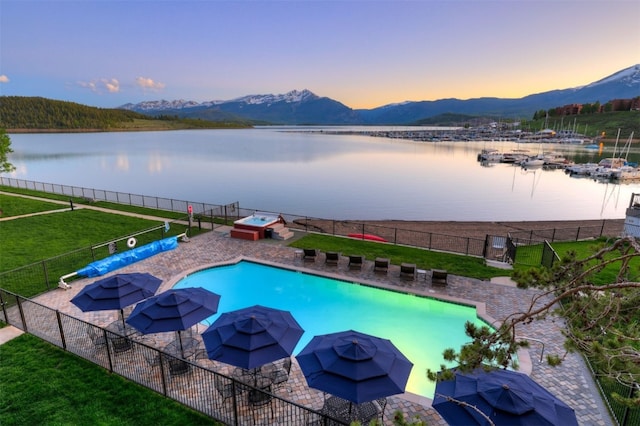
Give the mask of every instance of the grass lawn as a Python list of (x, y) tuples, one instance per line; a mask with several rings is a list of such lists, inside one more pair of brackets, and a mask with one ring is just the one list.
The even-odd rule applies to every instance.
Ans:
[(420, 269), (444, 269), (452, 274), (485, 280), (493, 277), (509, 275), (511, 271), (486, 266), (484, 259), (460, 255), (432, 251), (384, 243), (373, 242), (316, 234), (310, 234), (290, 244), (292, 247), (303, 248), (314, 248), (324, 251), (336, 251), (345, 256), (352, 255), (364, 255), (366, 259), (372, 260), (377, 257), (388, 258), (392, 264), (413, 263)]
[(132, 425), (219, 425), (214, 420), (134, 383), (108, 372), (104, 369), (30, 335), (24, 334), (0, 346), (0, 378), (0, 422), (3, 426), (20, 425), (90, 425), (115, 426)]
[(68, 208), (68, 203), (66, 206), (60, 204), (37, 200), (0, 194), (0, 210), (1, 212), (0, 217), (3, 218), (28, 214)]
[[(585, 258), (607, 245), (608, 240), (604, 238), (592, 241), (580, 242), (553, 243), (552, 246), (559, 256), (562, 257), (567, 253), (571, 251), (575, 252), (578, 259)], [(607, 266), (601, 271), (595, 275), (593, 280), (595, 284), (607, 284), (617, 281), (617, 274), (620, 269), (620, 261)], [(631, 259), (628, 279), (632, 281), (636, 281), (640, 280), (640, 258)], [(604, 259), (615, 257), (615, 253), (609, 253)], [(598, 261), (593, 261), (592, 264), (596, 265)]]
[[(2, 272), (60, 255), (81, 248), (87, 247), (94, 244), (127, 235), (130, 233), (162, 225), (162, 223), (138, 218), (83, 209), (21, 218), (2, 222), (2, 232), (0, 232), (0, 247), (2, 247), (2, 256), (0, 256), (0, 271)], [(19, 199), (27, 202), (31, 200)]]

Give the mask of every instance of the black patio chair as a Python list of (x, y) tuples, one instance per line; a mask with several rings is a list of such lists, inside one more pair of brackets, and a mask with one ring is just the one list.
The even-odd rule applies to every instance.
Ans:
[(409, 281), (414, 281), (416, 278), (417, 273), (416, 270), (416, 264), (403, 263), (401, 264), (400, 273), (400, 277), (402, 280)]
[(340, 253), (336, 252), (326, 252), (325, 259), (325, 264), (328, 265), (333, 266), (337, 266), (339, 262), (340, 257)]
[(316, 259), (318, 255), (318, 250), (316, 249), (309, 249), (305, 248), (304, 250), (303, 248), (303, 260), (306, 261), (311, 261), (315, 262)]
[(349, 255), (349, 269), (362, 269), (363, 263), (364, 265), (365, 256), (361, 255)]
[(99, 348), (100, 347), (104, 347), (107, 343), (105, 335), (103, 330), (98, 329), (94, 326), (88, 325), (88, 327), (87, 332), (94, 345)]
[(390, 264), (390, 260), (386, 258), (376, 258), (374, 262), (374, 272), (379, 273), (384, 273), (384, 274), (388, 273), (388, 269)]
[(180, 359), (171, 357), (168, 359), (169, 373), (171, 377), (182, 376), (191, 372), (192, 369), (190, 364)]
[(119, 354), (127, 352), (133, 350), (134, 346), (131, 340), (125, 337), (114, 337), (110, 339), (110, 340), (113, 351), (115, 354)]
[(275, 369), (270, 373), (272, 381), (272, 386), (277, 388), (288, 382), (292, 363), (291, 357), (287, 357), (282, 361), (282, 366)]

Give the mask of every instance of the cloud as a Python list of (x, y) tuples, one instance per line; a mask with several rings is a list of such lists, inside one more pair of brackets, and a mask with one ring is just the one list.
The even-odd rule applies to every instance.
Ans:
[(0, 83), (7, 83), (9, 82), (9, 78), (5, 75), (0, 75)]
[(112, 93), (116, 93), (120, 92), (120, 85), (118, 80), (114, 78), (109, 79), (104, 78), (100, 79), (94, 80), (87, 82), (81, 82), (83, 81), (78, 82), (79, 87), (87, 88), (96, 93), (101, 93), (105, 92)]
[(141, 88), (144, 90), (158, 91), (164, 89), (166, 85), (163, 83), (154, 81), (153, 79), (144, 77), (137, 77), (136, 80), (136, 84)]

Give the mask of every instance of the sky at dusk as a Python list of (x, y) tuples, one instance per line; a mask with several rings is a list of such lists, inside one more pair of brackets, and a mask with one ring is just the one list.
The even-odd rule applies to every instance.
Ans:
[(501, 0), (452, 0), (374, 1), (370, 0), (298, 1), (135, 1), (60, 1), (0, 0), (0, 95), (39, 96), (101, 107), (112, 107), (149, 100), (228, 100), (251, 94), (281, 94), (296, 89), (308, 89), (318, 95), (329, 97), (353, 108), (372, 108), (397, 102), (453, 98), (466, 99), (487, 96), (515, 98), (545, 91), (583, 86), (640, 62), (640, 0)]

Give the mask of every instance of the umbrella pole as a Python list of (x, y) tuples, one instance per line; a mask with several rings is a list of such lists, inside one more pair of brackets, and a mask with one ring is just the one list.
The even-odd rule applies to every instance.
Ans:
[(126, 326), (124, 314), (124, 308), (121, 308), (120, 311), (121, 316), (122, 320), (123, 327), (122, 330), (124, 335), (126, 335)]
[(183, 344), (181, 338), (181, 331), (179, 330), (177, 331), (179, 343), (180, 348), (180, 352), (183, 360), (185, 357), (184, 358), (184, 353)]

